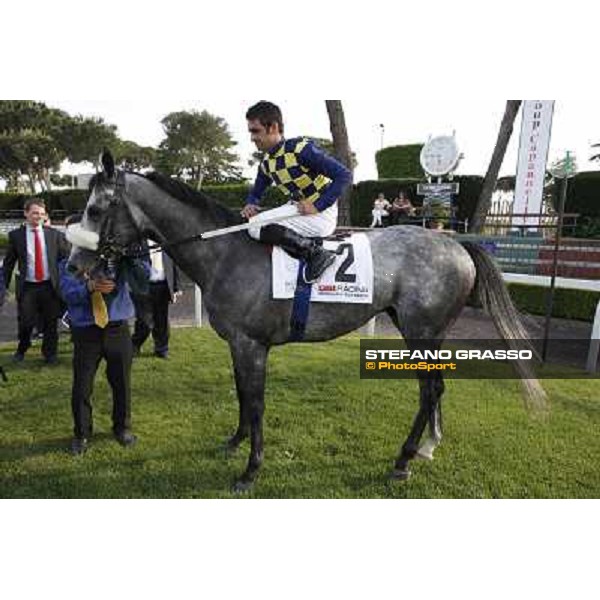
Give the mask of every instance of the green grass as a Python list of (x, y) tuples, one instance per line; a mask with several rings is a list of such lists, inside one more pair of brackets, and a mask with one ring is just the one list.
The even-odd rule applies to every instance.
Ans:
[[(404, 483), (386, 481), (399, 446), (407, 434), (417, 405), (417, 384), (413, 381), (359, 380), (359, 337), (348, 337), (328, 344), (287, 346), (273, 350), (269, 365), (265, 421), (265, 460), (263, 470), (250, 497), (287, 498), (457, 498), (600, 497), (600, 382), (581, 380), (550, 380), (543, 382), (552, 402), (552, 412), (545, 422), (530, 417), (522, 407), (519, 382), (508, 380), (449, 381), (444, 406), (445, 438), (432, 463), (414, 462), (413, 477)], [(227, 346), (209, 330), (175, 330), (170, 362), (143, 356), (134, 363), (133, 390), (133, 426), (140, 439), (136, 448), (123, 449), (111, 439), (109, 393), (102, 365), (97, 378), (94, 401), (96, 434), (86, 456), (74, 459), (66, 451), (70, 438), (70, 344), (61, 342), (61, 365), (52, 369), (42, 366), (38, 348), (31, 349), (23, 366), (9, 369), (10, 383), (0, 383), (0, 497), (94, 497), (109, 498), (144, 497), (229, 498), (232, 481), (245, 467), (248, 450), (246, 443), (233, 459), (222, 456), (218, 447), (237, 425), (237, 402)], [(7, 364), (13, 347), (0, 347), (0, 364)]]

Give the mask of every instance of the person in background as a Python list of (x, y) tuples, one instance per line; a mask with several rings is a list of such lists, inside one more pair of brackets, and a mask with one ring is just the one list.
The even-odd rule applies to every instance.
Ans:
[(392, 224), (397, 224), (409, 222), (411, 218), (415, 216), (415, 209), (414, 207), (404, 192), (399, 192), (398, 196), (394, 199), (390, 208), (390, 216)]
[(379, 193), (377, 198), (374, 202), (372, 212), (373, 219), (371, 223), (370, 228), (378, 227), (383, 227), (382, 218), (388, 216), (389, 214), (387, 209), (390, 207), (390, 203), (385, 197), (383, 193)]
[[(6, 294), (6, 290), (4, 280), (4, 269), (2, 263), (0, 263), (0, 313), (5, 302)], [(0, 380), (7, 382), (7, 377), (4, 370), (0, 364)]]
[(6, 295), (6, 287), (4, 277), (4, 268), (2, 263), (0, 263), (0, 310), (3, 306), (5, 301)]
[(152, 334), (154, 345), (154, 355), (159, 358), (168, 359), (170, 330), (169, 319), (169, 305), (176, 302), (181, 293), (179, 289), (179, 276), (178, 269), (166, 252), (157, 249), (150, 251), (150, 266), (149, 289), (148, 295), (134, 295), (133, 299), (135, 307), (136, 319), (132, 339), (134, 356), (138, 356), (145, 341)]
[(13, 362), (22, 362), (31, 344), (32, 332), (41, 316), (40, 324), (44, 333), (41, 351), (47, 364), (56, 364), (58, 345), (57, 322), (61, 312), (59, 289), (58, 262), (68, 257), (68, 245), (63, 234), (54, 228), (43, 226), (45, 207), (43, 200), (32, 198), (25, 202), (24, 211), (26, 223), (9, 233), (9, 243), (4, 261), (5, 285), (9, 286), (15, 266), (18, 266), (19, 277), (16, 282), (16, 290), (18, 313), (18, 331), (19, 341), (17, 350), (13, 356)]

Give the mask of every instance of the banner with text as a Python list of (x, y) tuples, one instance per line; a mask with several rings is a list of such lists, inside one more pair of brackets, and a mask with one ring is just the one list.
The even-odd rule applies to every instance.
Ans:
[[(513, 225), (529, 225), (535, 228), (539, 223), (539, 215), (541, 211), (544, 182), (549, 147), (554, 105), (554, 100), (524, 100), (523, 105), (523, 112), (517, 168), (513, 214), (526, 216), (513, 217)], [(530, 217), (526, 215), (535, 215)]]

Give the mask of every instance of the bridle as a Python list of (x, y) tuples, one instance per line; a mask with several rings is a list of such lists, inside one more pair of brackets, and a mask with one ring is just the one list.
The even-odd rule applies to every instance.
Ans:
[(131, 214), (127, 205), (123, 199), (125, 188), (125, 173), (121, 170), (116, 171), (114, 189), (107, 190), (105, 193), (110, 196), (109, 204), (106, 215), (101, 225), (99, 236), (98, 253), (101, 260), (106, 261), (114, 261), (125, 256), (134, 257), (141, 256), (141, 239), (129, 244), (122, 244), (115, 233), (115, 225), (117, 221), (117, 211), (123, 204), (126, 208), (131, 218)]

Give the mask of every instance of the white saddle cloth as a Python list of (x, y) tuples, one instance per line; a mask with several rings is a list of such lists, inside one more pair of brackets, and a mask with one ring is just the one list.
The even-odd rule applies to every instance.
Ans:
[[(338, 253), (335, 263), (327, 269), (318, 281), (313, 284), (311, 294), (311, 301), (372, 304), (373, 294), (373, 264), (370, 244), (368, 236), (362, 233), (357, 233), (341, 241), (324, 241), (324, 248)], [(279, 247), (274, 247), (272, 255), (272, 286), (274, 299), (290, 299), (294, 297), (297, 282), (299, 261), (291, 257)]]

